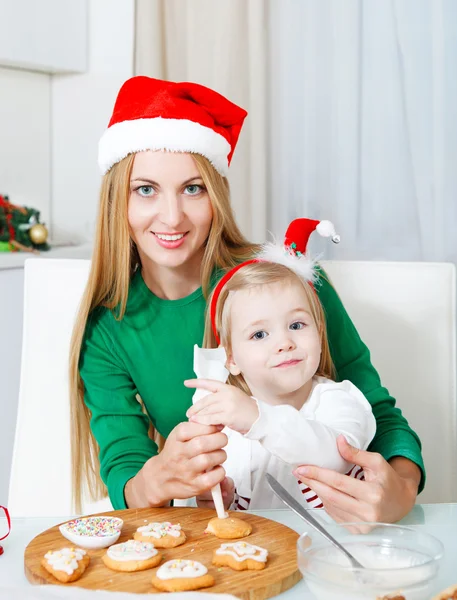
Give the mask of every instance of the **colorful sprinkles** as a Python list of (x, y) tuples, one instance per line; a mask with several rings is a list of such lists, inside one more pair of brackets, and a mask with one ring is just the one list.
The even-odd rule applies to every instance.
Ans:
[(113, 535), (118, 532), (122, 525), (122, 521), (120, 519), (111, 517), (89, 517), (75, 519), (64, 524), (64, 528), (68, 531), (80, 536), (97, 537), (101, 537)]

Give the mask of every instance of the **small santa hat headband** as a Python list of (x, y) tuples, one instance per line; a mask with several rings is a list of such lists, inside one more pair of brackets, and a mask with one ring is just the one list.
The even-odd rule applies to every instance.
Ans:
[(247, 112), (213, 90), (195, 83), (178, 83), (160, 80), (138, 75), (126, 81), (120, 89), (108, 127), (100, 139), (98, 161), (101, 170), (104, 175), (111, 167), (129, 154), (141, 151), (154, 150), (195, 153), (205, 156), (220, 174), (226, 177), (231, 159)]
[(330, 237), (334, 243), (340, 243), (340, 236), (336, 234), (334, 226), (330, 221), (322, 221), (300, 218), (291, 222), (286, 233), (283, 245), (268, 243), (264, 244), (256, 257), (240, 264), (233, 268), (223, 276), (216, 286), (211, 300), (210, 311), (211, 323), (214, 336), (218, 345), (221, 343), (216, 325), (216, 310), (219, 297), (224, 287), (237, 271), (247, 265), (259, 262), (268, 262), (281, 264), (289, 268), (305, 281), (312, 285), (316, 277), (314, 268), (315, 262), (307, 253), (307, 246), (311, 233), (315, 231), (324, 237)]

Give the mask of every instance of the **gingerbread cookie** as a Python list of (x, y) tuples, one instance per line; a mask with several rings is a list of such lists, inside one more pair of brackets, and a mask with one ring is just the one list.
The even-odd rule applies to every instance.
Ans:
[(186, 540), (186, 535), (181, 529), (180, 523), (174, 525), (169, 522), (154, 522), (143, 526), (139, 527), (133, 536), (135, 540), (152, 543), (158, 548), (172, 548), (183, 544)]
[(65, 547), (60, 550), (47, 552), (42, 560), (41, 565), (59, 581), (63, 583), (69, 583), (78, 580), (84, 573), (91, 559), (84, 549), (70, 547), (72, 548)]
[(447, 588), (433, 598), (432, 600), (456, 600), (457, 598), (457, 585), (454, 585)]
[(269, 552), (265, 549), (245, 542), (223, 543), (214, 553), (212, 563), (217, 566), (228, 566), (235, 570), (261, 570), (265, 568)]
[(107, 567), (115, 571), (128, 572), (142, 571), (156, 566), (160, 563), (162, 556), (154, 547), (152, 543), (138, 541), (136, 540), (129, 540), (126, 542), (114, 545), (108, 548), (106, 554), (102, 556), (102, 560)]
[(196, 561), (180, 559), (167, 561), (159, 568), (153, 577), (152, 582), (157, 589), (167, 592), (173, 592), (190, 591), (209, 587), (214, 585), (214, 578), (208, 572), (206, 567), (201, 563)]
[(216, 517), (210, 520), (205, 531), (205, 532), (210, 533), (221, 539), (233, 539), (246, 537), (252, 532), (252, 528), (250, 524), (241, 519), (232, 517), (228, 517), (224, 519), (220, 519)]

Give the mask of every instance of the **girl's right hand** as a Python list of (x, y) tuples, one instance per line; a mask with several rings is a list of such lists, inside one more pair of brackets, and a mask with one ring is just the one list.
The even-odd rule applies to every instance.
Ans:
[(191, 406), (186, 413), (189, 421), (207, 425), (217, 425), (221, 424), (243, 434), (247, 433), (259, 417), (259, 408), (256, 400), (237, 387), (218, 381), (206, 379), (194, 379), (184, 381), (186, 387), (204, 390), (210, 393)]
[(172, 499), (185, 499), (202, 494), (223, 480), (225, 476), (225, 471), (221, 465), (227, 457), (223, 448), (228, 442), (227, 436), (221, 432), (221, 427), (188, 422), (183, 422), (176, 426), (169, 435), (161, 452), (147, 461), (137, 475), (128, 481), (124, 489), (126, 503), (129, 508), (152, 507), (164, 506)]

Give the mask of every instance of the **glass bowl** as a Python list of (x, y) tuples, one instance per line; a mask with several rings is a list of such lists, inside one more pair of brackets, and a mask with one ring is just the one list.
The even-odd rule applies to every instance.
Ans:
[(353, 569), (346, 556), (318, 533), (313, 530), (302, 535), (297, 542), (298, 566), (310, 591), (317, 600), (376, 600), (388, 594), (396, 594), (410, 600), (429, 600), (431, 596), (432, 583), (436, 576), (443, 556), (444, 549), (442, 543), (434, 537), (417, 529), (395, 525), (378, 523), (346, 523), (341, 525), (333, 524), (325, 524), (326, 529), (355, 556), (365, 569)]

